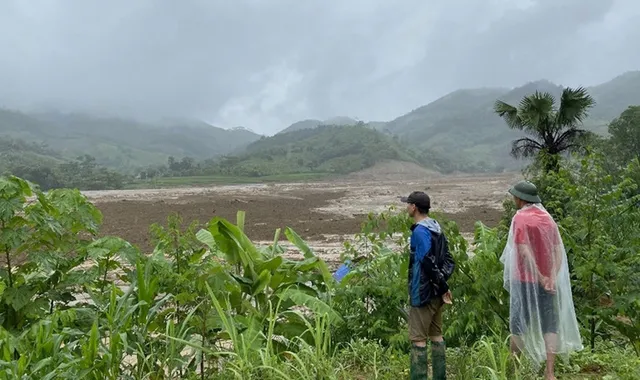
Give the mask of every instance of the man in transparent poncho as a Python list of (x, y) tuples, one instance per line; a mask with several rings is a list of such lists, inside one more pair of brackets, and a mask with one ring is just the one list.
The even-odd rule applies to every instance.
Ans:
[(516, 354), (524, 353), (537, 365), (546, 360), (545, 379), (554, 379), (554, 364), (556, 354), (566, 354), (583, 348), (574, 309), (566, 254), (557, 224), (541, 204), (535, 185), (523, 180), (510, 189), (509, 193), (513, 196), (518, 210), (512, 220), (507, 243), (500, 261), (504, 264), (504, 287), (510, 294), (510, 314), (511, 348)]

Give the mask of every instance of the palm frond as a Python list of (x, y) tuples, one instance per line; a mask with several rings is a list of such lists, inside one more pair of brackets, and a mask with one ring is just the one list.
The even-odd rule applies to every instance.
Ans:
[(533, 94), (526, 96), (521, 100), (520, 105), (520, 109), (523, 114), (534, 113), (532, 114), (546, 115), (554, 112), (555, 98), (551, 93), (547, 92), (542, 93), (536, 90)]
[(582, 87), (575, 88), (577, 89), (567, 88), (564, 89), (561, 96), (560, 106), (556, 116), (556, 125), (559, 129), (565, 126), (573, 126), (584, 121), (588, 115), (588, 111), (596, 104), (595, 100), (589, 95), (586, 89)]
[(549, 129), (552, 125), (555, 118), (555, 99), (552, 94), (547, 92), (543, 93), (537, 91), (533, 94), (525, 97), (521, 100), (519, 107), (519, 113), (526, 130), (531, 133), (535, 134), (539, 136), (543, 136), (548, 133)]
[(518, 109), (517, 108), (502, 101), (497, 100), (494, 105), (494, 112), (498, 114), (502, 118), (503, 118), (509, 127), (509, 128), (514, 129), (522, 130), (524, 126), (523, 122), (518, 113)]
[(530, 138), (519, 138), (521, 139), (514, 140), (512, 144), (511, 155), (515, 158), (525, 158), (534, 156), (540, 150), (544, 149), (544, 146), (540, 143)]
[(557, 153), (561, 153), (567, 151), (574, 151), (574, 148), (579, 148), (585, 145), (585, 141), (584, 140), (590, 136), (591, 132), (581, 129), (574, 128), (570, 128), (563, 133), (556, 139), (554, 143), (553, 152)]

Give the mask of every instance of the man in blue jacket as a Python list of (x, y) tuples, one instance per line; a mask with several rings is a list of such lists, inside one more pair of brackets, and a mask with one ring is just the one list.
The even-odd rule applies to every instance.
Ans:
[(411, 379), (427, 379), (428, 364), (426, 346), (427, 340), (431, 340), (432, 366), (434, 379), (446, 379), (445, 346), (442, 330), (442, 311), (444, 303), (450, 303), (451, 294), (448, 287), (447, 282), (454, 269), (454, 263), (448, 250), (447, 240), (438, 222), (428, 216), (430, 208), (430, 197), (423, 192), (413, 192), (408, 196), (401, 199), (407, 206), (407, 213), (413, 218), (412, 233), (410, 240), (410, 257), (408, 279), (410, 306), (408, 317), (409, 338), (412, 342), (411, 353)]

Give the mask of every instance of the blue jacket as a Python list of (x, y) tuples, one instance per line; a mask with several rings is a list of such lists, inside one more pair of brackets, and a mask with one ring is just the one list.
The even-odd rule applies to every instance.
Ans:
[(410, 257), (408, 279), (410, 305), (414, 307), (423, 307), (436, 297), (440, 297), (449, 290), (447, 282), (454, 269), (455, 265), (449, 253), (447, 240), (436, 220), (428, 218), (415, 224), (411, 227), (412, 233), (410, 240)]

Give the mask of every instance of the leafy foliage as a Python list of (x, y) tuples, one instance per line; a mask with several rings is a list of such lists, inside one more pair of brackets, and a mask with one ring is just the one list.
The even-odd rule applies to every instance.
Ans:
[[(98, 211), (83, 198), (77, 190), (56, 190), (44, 195), (27, 182), (16, 177), (0, 178), (0, 250), (3, 256), (4, 265), (0, 273), (2, 293), (0, 300), (0, 319), (4, 328), (11, 330), (18, 329), (48, 313), (52, 313), (57, 302), (67, 303), (73, 299), (72, 293), (76, 286), (92, 279), (84, 278), (74, 270), (89, 254), (89, 242), (81, 237), (85, 234), (95, 234), (101, 217)], [(27, 203), (27, 197), (36, 196), (37, 203)]]
[(82, 190), (98, 190), (121, 189), (128, 178), (123, 175), (98, 164), (93, 156), (85, 155), (72, 160), (67, 160), (58, 152), (53, 150), (42, 144), (28, 143), (21, 140), (0, 140), (0, 158), (0, 174), (11, 174), (35, 183), (43, 190), (58, 188), (76, 188)]
[(99, 164), (124, 173), (130, 173), (142, 167), (164, 163), (169, 156), (183, 157), (190, 156), (199, 159), (203, 159), (231, 153), (260, 138), (257, 134), (242, 128), (237, 128), (226, 130), (202, 122), (190, 120), (176, 120), (152, 124), (119, 118), (108, 118), (77, 114), (28, 114), (0, 109), (0, 134), (13, 138), (36, 142), (44, 141), (52, 149), (65, 152), (65, 158), (69, 159), (88, 154), (94, 156)]
[[(377, 216), (370, 215), (368, 221), (363, 227), (363, 232), (357, 236), (354, 244), (347, 244), (345, 255), (352, 263), (353, 269), (345, 276), (333, 299), (335, 308), (343, 315), (346, 323), (338, 328), (337, 335), (360, 337), (377, 340), (406, 348), (406, 323), (408, 302), (406, 280), (409, 253), (408, 240), (412, 222), (405, 213), (395, 214), (390, 210)], [(478, 223), (475, 238), (475, 248), (471, 251), (466, 240), (460, 233), (455, 223), (435, 214), (434, 218), (441, 223), (457, 267), (449, 283), (456, 301), (445, 313), (445, 335), (450, 345), (457, 346), (472, 344), (484, 336), (505, 333), (508, 326), (508, 305), (506, 292), (502, 286), (502, 276), (487, 277), (485, 273), (499, 273), (502, 269), (499, 257), (505, 242), (505, 235)], [(389, 246), (396, 247), (393, 251)]]
[[(566, 152), (574, 152), (583, 148), (584, 139), (589, 132), (579, 127), (586, 117), (589, 109), (595, 105), (595, 101), (584, 88), (571, 89), (566, 87), (562, 92), (559, 106), (556, 106), (554, 96), (549, 92), (542, 93), (538, 92), (524, 97), (517, 108), (498, 99), (494, 106), (494, 111), (505, 120), (509, 128), (522, 131), (531, 137), (523, 137), (513, 141), (511, 153), (515, 158), (522, 158), (534, 157), (540, 152), (544, 152), (553, 158)], [(557, 160), (548, 162), (547, 170), (558, 170)]]
[[(100, 213), (76, 190), (55, 190), (45, 195), (28, 182), (13, 176), (0, 181), (0, 248), (7, 262), (0, 278), (0, 316), (3, 327), (0, 331), (6, 337), (5, 352), (20, 363), (16, 366), (8, 362), (0, 365), (13, 376), (31, 375), (37, 378), (77, 376), (83, 374), (92, 378), (145, 378), (149, 376), (182, 376), (188, 373), (213, 373), (218, 371), (215, 363), (226, 355), (219, 345), (230, 340), (236, 350), (248, 350), (244, 360), (252, 361), (257, 348), (270, 344), (274, 353), (297, 347), (315, 346), (320, 338), (309, 329), (311, 323), (336, 323), (342, 319), (323, 299), (332, 285), (332, 278), (325, 264), (315, 256), (294, 231), (285, 230), (287, 237), (305, 253), (305, 261), (285, 260), (277, 243), (267, 248), (256, 248), (243, 233), (243, 213), (239, 213), (237, 225), (215, 217), (206, 229), (195, 232), (193, 225), (182, 233), (178, 217), (170, 217), (168, 229), (154, 225), (153, 230), (158, 243), (153, 255), (146, 258), (127, 242), (111, 237), (92, 240), (101, 218)], [(43, 339), (47, 342), (45, 347), (32, 347)], [(303, 310), (322, 319), (311, 319)], [(39, 339), (31, 342), (35, 330)], [(158, 368), (158, 360), (166, 365)]]
[[(262, 248), (253, 244), (244, 233), (244, 212), (238, 212), (236, 223), (215, 217), (200, 231), (196, 221), (184, 230), (179, 216), (170, 216), (167, 227), (151, 226), (157, 248), (147, 257), (126, 241), (113, 237), (95, 238), (102, 215), (76, 190), (55, 190), (44, 194), (30, 182), (13, 176), (0, 179), (0, 250), (4, 265), (0, 273), (0, 372), (11, 378), (174, 378), (336, 378), (353, 377), (392, 378), (406, 373), (407, 349), (406, 279), (410, 219), (392, 209), (380, 215), (371, 215), (354, 242), (345, 245), (344, 257), (351, 260), (352, 271), (337, 284), (326, 265), (293, 230), (287, 228), (283, 234), (302, 254), (302, 260), (285, 259), (277, 230), (272, 244)], [(574, 354), (574, 365), (559, 364), (561, 373), (581, 375), (586, 371), (613, 372), (623, 378), (636, 378), (640, 353), (640, 286), (636, 274), (640, 269), (637, 248), (640, 244), (640, 163), (637, 158), (612, 166), (599, 148), (579, 160), (556, 161), (559, 170), (548, 172), (545, 151), (526, 174), (538, 185), (545, 204), (560, 225), (567, 250), (578, 317), (593, 352)], [(472, 245), (460, 233), (456, 224), (433, 214), (441, 223), (457, 265), (450, 282), (455, 304), (445, 308), (445, 333), (448, 347), (451, 378), (533, 378), (536, 374), (526, 361), (511, 360), (506, 343), (508, 332), (508, 295), (502, 286), (500, 257), (514, 208), (507, 202), (501, 225), (490, 229), (478, 221)], [(636, 352), (636, 359), (615, 359), (611, 352)], [(80, 164), (69, 169), (89, 175)], [(87, 157), (85, 167), (94, 168)]]
[(259, 140), (248, 146), (245, 153), (225, 157), (216, 162), (210, 162), (209, 166), (203, 165), (196, 171), (184, 171), (185, 175), (223, 175), (247, 177), (261, 177), (281, 174), (310, 173), (345, 174), (369, 167), (382, 160), (391, 159), (410, 161), (416, 161), (416, 157), (391, 138), (369, 128), (361, 126), (323, 126), (313, 129), (304, 129), (277, 135)]
[(640, 106), (630, 106), (621, 115), (610, 123), (608, 130), (610, 135), (611, 154), (616, 161), (623, 164), (630, 161), (634, 158), (640, 159)]
[(592, 349), (598, 336), (608, 340), (613, 338), (611, 330), (604, 329), (606, 324), (628, 340), (640, 355), (640, 318), (640, 285), (636, 275), (640, 268), (640, 259), (637, 249), (640, 245), (640, 197), (638, 190), (640, 183), (633, 174), (640, 170), (640, 165), (637, 159), (631, 161), (620, 172), (611, 172), (605, 168), (606, 158), (601, 154), (593, 153), (573, 165), (569, 164), (557, 173), (543, 175), (546, 181), (540, 181), (550, 209), (558, 219), (572, 270), (573, 291), (577, 301), (579, 322), (585, 327)]
[[(369, 218), (355, 244), (347, 245), (345, 254), (357, 266), (340, 284), (334, 281), (327, 267), (291, 228), (283, 232), (304, 257), (300, 260), (285, 259), (277, 230), (272, 244), (258, 248), (243, 234), (244, 212), (239, 212), (235, 224), (217, 217), (200, 230), (196, 221), (185, 228), (177, 215), (170, 216), (166, 227), (154, 224), (151, 229), (157, 247), (151, 255), (144, 256), (128, 243), (115, 237), (94, 238), (102, 216), (77, 190), (54, 190), (45, 195), (27, 181), (13, 177), (0, 180), (0, 245), (6, 260), (0, 276), (0, 371), (3, 377), (43, 379), (85, 377), (90, 379), (235, 378), (293, 379), (302, 378), (396, 378), (407, 374), (406, 295), (407, 235), (410, 219), (392, 210)], [(498, 271), (498, 256), (504, 236), (503, 228), (489, 229), (478, 223), (472, 250), (454, 224), (435, 214), (442, 223), (458, 265), (453, 277), (454, 304), (445, 310), (450, 378), (534, 378), (536, 374), (525, 362), (511, 361), (505, 341), (505, 297), (499, 276), (485, 276)], [(637, 313), (633, 269), (615, 269), (616, 282), (607, 273), (613, 266), (606, 264), (602, 276), (596, 266), (599, 284), (610, 289), (614, 303), (594, 314), (634, 344)], [(614, 372), (623, 378), (637, 377), (637, 359), (624, 359), (625, 347), (608, 352), (574, 356), (574, 365), (559, 368), (565, 374), (578, 374), (593, 370)], [(613, 228), (600, 225), (599, 238), (614, 263), (635, 265), (629, 250), (637, 240), (637, 224), (631, 224), (618, 236)], [(632, 184), (624, 183), (612, 191), (611, 200), (623, 199)], [(593, 250), (574, 262), (576, 269), (593, 265)], [(567, 228), (578, 228), (586, 217), (576, 214)], [(598, 212), (598, 217), (613, 218), (608, 202)], [(570, 252), (577, 252), (586, 241), (576, 240)], [(586, 200), (584, 216), (593, 211)], [(576, 270), (580, 285), (585, 278)], [(619, 252), (609, 245), (620, 244)], [(581, 309), (588, 317), (591, 310)]]
[[(377, 216), (370, 214), (367, 221), (363, 226), (362, 232), (356, 236), (353, 243), (346, 242), (343, 258), (348, 260), (352, 269), (342, 280), (333, 297), (333, 307), (342, 315), (345, 322), (337, 326), (334, 334), (338, 340), (347, 340), (351, 337), (371, 339), (403, 348), (408, 338), (405, 330), (407, 314), (407, 289), (406, 280), (409, 256), (406, 245), (409, 234), (411, 222), (405, 214), (395, 215), (390, 211)], [(389, 245), (396, 246), (397, 250), (390, 249)]]
[(509, 307), (508, 294), (504, 288), (501, 273), (503, 268), (499, 258), (506, 242), (506, 235), (495, 229), (490, 229), (478, 221), (474, 237), (474, 248), (469, 255), (466, 241), (458, 234), (451, 233), (455, 231), (450, 229), (450, 234), (457, 247), (455, 259), (458, 267), (457, 273), (452, 279), (450, 286), (456, 301), (446, 319), (446, 336), (450, 344), (456, 345), (467, 344), (472, 345), (484, 336), (504, 336), (508, 330)]

